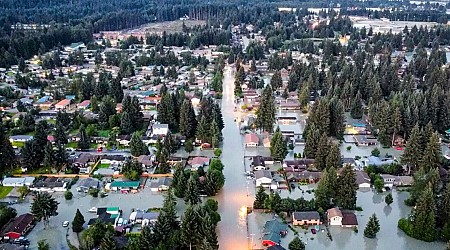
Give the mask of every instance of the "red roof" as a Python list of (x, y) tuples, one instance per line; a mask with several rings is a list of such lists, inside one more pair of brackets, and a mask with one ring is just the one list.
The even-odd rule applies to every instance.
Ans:
[(245, 137), (245, 142), (246, 144), (251, 143), (253, 143), (258, 144), (259, 140), (258, 136), (256, 134), (252, 133), (248, 134), (246, 134)]
[(90, 105), (90, 100), (85, 100), (77, 105), (79, 106), (77, 107), (88, 107), (86, 106)]
[(69, 99), (65, 99), (63, 100), (62, 100), (55, 105), (56, 106), (60, 106), (64, 107), (70, 104), (71, 100)]

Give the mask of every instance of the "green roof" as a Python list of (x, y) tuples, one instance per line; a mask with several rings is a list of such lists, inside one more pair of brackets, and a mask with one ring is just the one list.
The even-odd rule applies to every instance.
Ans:
[(112, 214), (111, 213), (110, 218), (114, 219), (118, 217), (120, 215), (118, 214)]
[(130, 188), (135, 188), (139, 187), (140, 182), (138, 181), (115, 181), (111, 183), (111, 187)]
[(449, 133), (450, 135), (450, 129), (449, 129), (445, 131), (445, 133)]
[(119, 207), (108, 207), (106, 210), (107, 212), (114, 211), (119, 211)]

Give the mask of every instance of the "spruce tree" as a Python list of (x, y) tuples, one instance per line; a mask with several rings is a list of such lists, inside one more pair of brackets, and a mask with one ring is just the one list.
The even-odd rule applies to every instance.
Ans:
[(385, 203), (389, 206), (393, 203), (393, 198), (391, 193), (387, 194), (389, 195), (386, 195), (385, 199)]
[(198, 211), (199, 209), (198, 205), (194, 206), (195, 205), (189, 205), (184, 214), (181, 227), (181, 242), (187, 247), (199, 245), (202, 240), (203, 236), (202, 231), (202, 219), (200, 216)]
[(257, 194), (256, 192), (255, 200), (253, 204), (253, 208), (258, 209), (263, 209), (264, 207), (264, 203), (268, 196), (263, 187), (261, 186), (259, 186), (258, 189)]
[(450, 224), (450, 186), (447, 182), (447, 184), (442, 195), (439, 199), (437, 212), (438, 218), (437, 216), (438, 224), (438, 225), (442, 226), (445, 224)]
[(130, 143), (130, 151), (131, 155), (137, 157), (141, 155), (148, 155), (149, 153), (148, 147), (147, 147), (141, 139), (141, 136), (139, 132), (134, 132), (132, 135)]
[(83, 226), (85, 222), (84, 216), (83, 216), (79, 210), (78, 208), (75, 215), (75, 216), (72, 222), (72, 228), (73, 232), (79, 233), (80, 232), (83, 230)]
[(174, 105), (172, 97), (169, 93), (165, 93), (162, 97), (159, 105), (157, 110), (158, 114), (157, 119), (160, 123), (164, 124), (168, 124), (170, 129), (175, 129), (179, 126), (176, 122), (175, 111)]
[(173, 232), (179, 229), (179, 223), (177, 219), (176, 208), (175, 209), (176, 201), (172, 189), (169, 189), (164, 198), (163, 208), (161, 210), (156, 223), (153, 230), (155, 235), (156, 240), (159, 242), (168, 242), (170, 237)]
[(131, 115), (126, 111), (122, 112), (121, 122), (120, 126), (121, 134), (123, 134), (128, 135), (133, 133), (134, 131), (133, 126), (134, 128), (133, 123)]
[(181, 107), (180, 112), (180, 133), (188, 138), (194, 138), (197, 127), (197, 122), (194, 109), (193, 108), (192, 103), (189, 99), (185, 99)]
[(332, 167), (336, 169), (340, 167), (342, 165), (341, 154), (339, 146), (335, 143), (331, 143), (331, 147), (329, 149), (328, 155), (326, 159), (326, 168), (328, 169)]
[(327, 134), (323, 134), (320, 139), (317, 148), (314, 165), (318, 170), (322, 170), (326, 168), (326, 164), (329, 151), (330, 147), (329, 148), (330, 144)]
[(220, 129), (215, 119), (213, 119), (210, 126), (210, 130), (211, 140), (210, 140), (212, 147), (217, 148), (218, 148), (221, 141), (222, 141), (222, 137)]
[(373, 214), (369, 219), (369, 220), (364, 231), (364, 236), (368, 238), (375, 238), (377, 233), (380, 231), (380, 227), (379, 222), (375, 214)]
[(306, 158), (313, 159), (315, 159), (317, 150), (321, 135), (320, 136), (319, 132), (313, 124), (308, 130), (308, 131), (306, 135), (304, 153)]
[(421, 160), (419, 164), (420, 167), (424, 168), (427, 173), (431, 168), (436, 168), (440, 163), (442, 155), (442, 153), (439, 141), (439, 134), (436, 132), (432, 134), (432, 135), (429, 139), (428, 143), (423, 153), (423, 155)]
[(276, 71), (273, 75), (271, 79), (270, 84), (273, 90), (274, 88), (275, 90), (281, 87), (282, 85), (282, 79), (280, 71)]
[(117, 247), (117, 242), (115, 241), (113, 233), (111, 231), (107, 231), (104, 236), (101, 240), (99, 250), (116, 250), (120, 249)]
[(64, 145), (68, 143), (68, 140), (65, 131), (66, 130), (62, 122), (57, 122), (56, 125), (55, 133), (54, 137), (55, 139), (55, 143), (59, 143), (64, 144)]
[(288, 246), (289, 250), (305, 250), (305, 245), (297, 235), (289, 244)]
[(184, 198), (185, 196), (185, 192), (187, 184), (188, 179), (182, 167), (177, 167), (174, 174), (173, 179), (172, 186), (174, 189), (174, 195), (179, 198)]
[(206, 142), (210, 142), (210, 126), (207, 120), (206, 116), (201, 116), (200, 119), (200, 121), (197, 127), (196, 135), (197, 139), (201, 140), (202, 143)]
[(54, 167), (56, 164), (56, 157), (55, 153), (53, 149), (53, 146), (49, 141), (45, 147), (45, 151), (44, 164), (46, 167)]
[(356, 205), (357, 195), (356, 197), (356, 192), (358, 188), (356, 182), (356, 176), (351, 166), (347, 165), (343, 167), (343, 170), (337, 181), (337, 200), (340, 207), (344, 209), (354, 209)]
[(358, 90), (358, 92), (354, 99), (353, 100), (351, 107), (350, 113), (352, 117), (352, 118), (357, 119), (361, 119), (363, 114), (363, 111), (361, 102), (362, 102), (361, 94)]
[(90, 148), (90, 139), (86, 132), (85, 126), (84, 124), (80, 126), (79, 132), (80, 136), (80, 141), (79, 139), (77, 147), (84, 150)]
[(217, 250), (219, 249), (219, 246), (216, 231), (216, 226), (213, 222), (209, 214), (206, 214), (203, 218), (201, 226), (203, 237), (208, 240), (207, 241), (209, 245), (212, 249)]
[(329, 208), (330, 206), (330, 199), (332, 198), (330, 195), (330, 189), (327, 170), (326, 169), (322, 171), (322, 173), (321, 178), (318, 183), (317, 187), (314, 193), (315, 199), (315, 204), (317, 208), (321, 208), (325, 210)]
[(198, 176), (197, 178), (196, 174), (191, 174), (191, 175), (188, 181), (187, 180), (187, 185), (185, 193), (185, 202), (191, 205), (195, 205), (199, 203), (200, 202), (199, 193), (199, 185)]
[(8, 170), (12, 170), (16, 163), (16, 159), (14, 150), (5, 129), (4, 129), (1, 117), (0, 118), (0, 173), (4, 173)]
[(275, 122), (276, 117), (275, 116), (276, 109), (275, 106), (275, 101), (273, 95), (271, 86), (267, 86), (263, 91), (262, 95), (262, 99), (259, 107), (257, 111), (256, 112), (256, 119), (255, 124), (257, 128), (270, 133), (273, 131), (273, 126)]
[(277, 128), (277, 129), (273, 136), (271, 140), (271, 144), (270, 151), (272, 157), (277, 161), (283, 161), (287, 154), (288, 153), (286, 141), (285, 141), (283, 136), (279, 128)]
[(408, 167), (409, 172), (412, 170), (416, 170), (419, 165), (422, 152), (420, 145), (421, 137), (419, 128), (417, 124), (416, 124), (411, 131), (409, 138), (407, 140), (406, 146), (404, 151), (402, 155), (401, 156), (401, 161), (403, 164), (407, 164), (409, 168)]
[(117, 77), (112, 80), (109, 90), (109, 95), (112, 96), (116, 103), (119, 103), (123, 101), (124, 95), (123, 89), (121, 83), (121, 78), (119, 77)]
[(417, 203), (416, 207), (413, 211), (412, 217), (413, 219), (412, 223), (413, 225), (413, 237), (417, 239), (429, 242), (436, 240), (437, 236), (436, 228), (435, 213), (435, 204), (433, 192), (431, 186), (428, 186), (423, 192)]

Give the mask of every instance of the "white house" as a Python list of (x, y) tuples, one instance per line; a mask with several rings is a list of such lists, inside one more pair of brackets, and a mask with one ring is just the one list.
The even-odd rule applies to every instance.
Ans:
[(384, 182), (384, 187), (386, 187), (392, 189), (394, 185), (395, 180), (396, 182), (396, 177), (392, 175), (386, 174), (381, 174), (381, 176)]
[(35, 177), (7, 177), (3, 179), (2, 184), (4, 186), (18, 187), (21, 186), (31, 186), (33, 183), (35, 179)]
[(364, 171), (357, 170), (356, 172), (355, 170), (356, 177), (356, 181), (360, 189), (369, 189), (371, 186), (370, 178), (366, 172)]
[(272, 176), (270, 171), (262, 170), (257, 170), (259, 171), (255, 171), (256, 188), (257, 187), (262, 186), (266, 187), (270, 187), (272, 183)]
[(150, 136), (155, 136), (153, 135), (161, 136), (165, 136), (169, 132), (169, 128), (168, 124), (154, 124), (152, 125), (151, 126), (151, 130), (150, 134), (147, 135)]
[(10, 136), (10, 141), (11, 143), (16, 142), (25, 142), (33, 140), (33, 136), (29, 135), (13, 135), (15, 136)]
[(337, 208), (332, 208), (327, 210), (327, 216), (329, 225), (342, 226), (342, 222), (343, 216), (342, 212)]

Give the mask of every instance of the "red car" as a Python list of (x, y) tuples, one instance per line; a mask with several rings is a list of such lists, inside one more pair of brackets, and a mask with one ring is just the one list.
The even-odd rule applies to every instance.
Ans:
[(98, 147), (97, 150), (97, 152), (102, 152), (103, 148), (104, 147)]
[(313, 228), (311, 230), (312, 234), (316, 234), (317, 232), (317, 230)]

